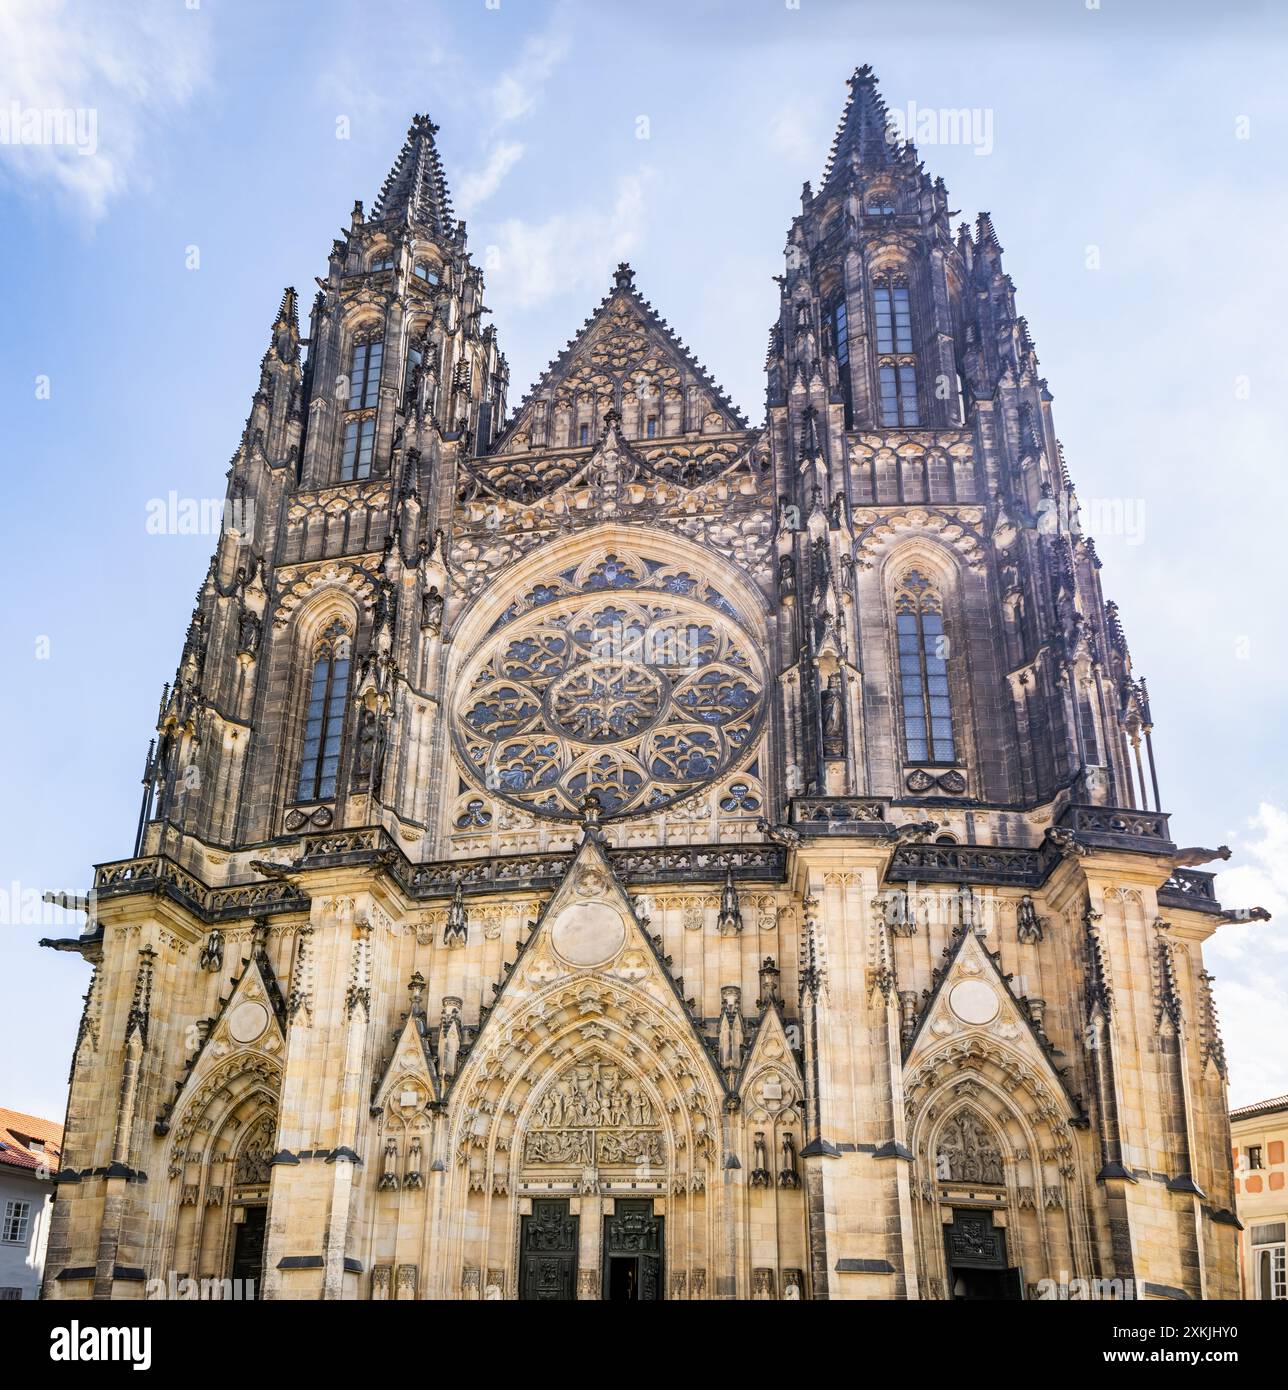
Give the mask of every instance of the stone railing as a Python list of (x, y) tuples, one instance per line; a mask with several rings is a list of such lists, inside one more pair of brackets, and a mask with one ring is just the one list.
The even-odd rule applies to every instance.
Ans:
[[(553, 888), (562, 880), (574, 858), (573, 851), (412, 864), (382, 827), (308, 835), (300, 841), (264, 846), (264, 855), (286, 849), (292, 858), (277, 858), (285, 876), (214, 889), (165, 855), (113, 862), (96, 867), (94, 893), (96, 900), (150, 892), (168, 896), (205, 921), (309, 909), (309, 896), (290, 879), (315, 868), (381, 865), (410, 899), (450, 897), (459, 885), (467, 895)], [(785, 877), (786, 850), (779, 845), (708, 845), (608, 850), (610, 862), (625, 884), (643, 886), (673, 882), (720, 883), (730, 872), (737, 882), (781, 883)]]
[(1221, 910), (1215, 891), (1215, 875), (1187, 868), (1176, 868), (1156, 894), (1160, 905), (1217, 913)]
[(1174, 848), (1170, 838), (1168, 813), (1135, 810), (1127, 808), (1074, 804), (1069, 804), (1059, 818), (1059, 826), (1073, 832), (1079, 841), (1094, 847), (1115, 848), (1166, 854)]
[(914, 881), (948, 883), (973, 883), (1037, 887), (1044, 881), (1056, 857), (1044, 849), (974, 845), (905, 844), (896, 849), (886, 873), (886, 881)]
[(888, 833), (889, 828), (886, 819), (887, 802), (879, 799), (852, 797), (812, 797), (794, 797), (791, 803), (790, 820), (792, 826), (807, 834), (832, 834), (879, 835)]

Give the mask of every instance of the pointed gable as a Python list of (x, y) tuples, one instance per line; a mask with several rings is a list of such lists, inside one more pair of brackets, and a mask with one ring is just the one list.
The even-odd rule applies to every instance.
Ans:
[(588, 424), (587, 443), (594, 443), (605, 415), (612, 409), (620, 414), (642, 387), (658, 413), (658, 433), (727, 433), (747, 428), (745, 417), (634, 286), (634, 272), (624, 263), (617, 268), (614, 287), (525, 398), (494, 447), (493, 454), (580, 445), (580, 424)]
[(785, 1026), (781, 1005), (775, 1002), (766, 1005), (762, 1011), (753, 1042), (742, 1071), (739, 1087), (747, 1117), (754, 1123), (800, 1122), (804, 1092), (804, 1083), (795, 1052)]
[[(642, 1007), (649, 1016), (667, 1019), (668, 1031), (686, 1037), (685, 1053), (695, 1064), (699, 1055), (706, 1062), (706, 1078), (724, 1093), (711, 1053), (711, 1044), (702, 1032), (693, 1001), (684, 997), (681, 977), (675, 977), (657, 939), (650, 935), (612, 867), (593, 823), (587, 830), (563, 878), (505, 976), (492, 1006), (485, 1011), (469, 1057), (477, 1057), (499, 1038), (512, 1042), (517, 1019), (529, 1012), (534, 1000), (547, 993), (577, 1000), (586, 1021), (578, 1031), (586, 1039), (605, 1029), (594, 1020), (608, 1006), (630, 1010)], [(469, 1069), (462, 1063), (457, 1079)]]
[(427, 1102), (438, 1100), (440, 1090), (436, 1065), (432, 1054), (429, 1028), (423, 1015), (413, 1012), (406, 1017), (397, 1035), (394, 1047), (383, 1067), (378, 1073), (373, 1091), (372, 1112), (389, 1105), (403, 1111), (422, 1109)]
[(949, 1054), (992, 1046), (1013, 1060), (1018, 1076), (1038, 1077), (1061, 1093), (1073, 1118), (1081, 1114), (1082, 1106), (1069, 1090), (1048, 1040), (1036, 1029), (1026, 1009), (976, 931), (961, 928), (945, 953), (947, 958), (924, 1005), (906, 1048), (905, 1073), (911, 1075), (947, 1046)]
[(158, 1118), (157, 1127), (161, 1134), (169, 1128), (169, 1118), (180, 1105), (193, 1113), (211, 1093), (226, 1085), (233, 1076), (249, 1070), (270, 1077), (278, 1076), (284, 1055), (286, 1036), (286, 1011), (281, 991), (265, 952), (256, 947), (233, 982), (232, 989), (209, 1024), (196, 1052), (188, 1061), (182, 1078), (176, 1083), (175, 1093)]

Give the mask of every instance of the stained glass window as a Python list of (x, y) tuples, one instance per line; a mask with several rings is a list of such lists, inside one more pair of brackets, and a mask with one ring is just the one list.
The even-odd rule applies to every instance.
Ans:
[(328, 800), (335, 798), (339, 765), (349, 673), (349, 638), (342, 625), (337, 623), (329, 630), (318, 645), (311, 677), (297, 792), (299, 801)]
[(949, 648), (943, 622), (941, 601), (927, 579), (914, 569), (904, 577), (896, 603), (896, 624), (906, 760), (912, 762), (954, 763), (955, 753), (948, 664)]

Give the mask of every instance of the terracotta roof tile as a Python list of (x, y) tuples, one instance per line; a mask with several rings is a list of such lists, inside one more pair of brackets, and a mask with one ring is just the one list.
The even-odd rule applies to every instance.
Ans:
[[(32, 1170), (44, 1164), (56, 1172), (60, 1162), (63, 1138), (63, 1125), (42, 1118), (0, 1107), (0, 1164)], [(32, 1140), (44, 1143), (44, 1153), (33, 1151), (30, 1146)]]

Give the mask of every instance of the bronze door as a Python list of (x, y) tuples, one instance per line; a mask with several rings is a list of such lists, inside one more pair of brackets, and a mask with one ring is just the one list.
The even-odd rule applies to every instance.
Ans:
[(572, 1301), (575, 1297), (579, 1218), (570, 1214), (568, 1199), (534, 1199), (532, 1214), (521, 1219), (519, 1298), (533, 1301)]
[(266, 1205), (244, 1207), (244, 1218), (242, 1222), (234, 1226), (231, 1279), (243, 1281), (243, 1286), (251, 1290), (251, 1297), (258, 1299), (260, 1295), (266, 1226)]
[(652, 1199), (635, 1200), (617, 1199), (614, 1214), (604, 1219), (603, 1271), (602, 1298), (612, 1301), (660, 1301), (663, 1297), (663, 1219), (654, 1215)]

